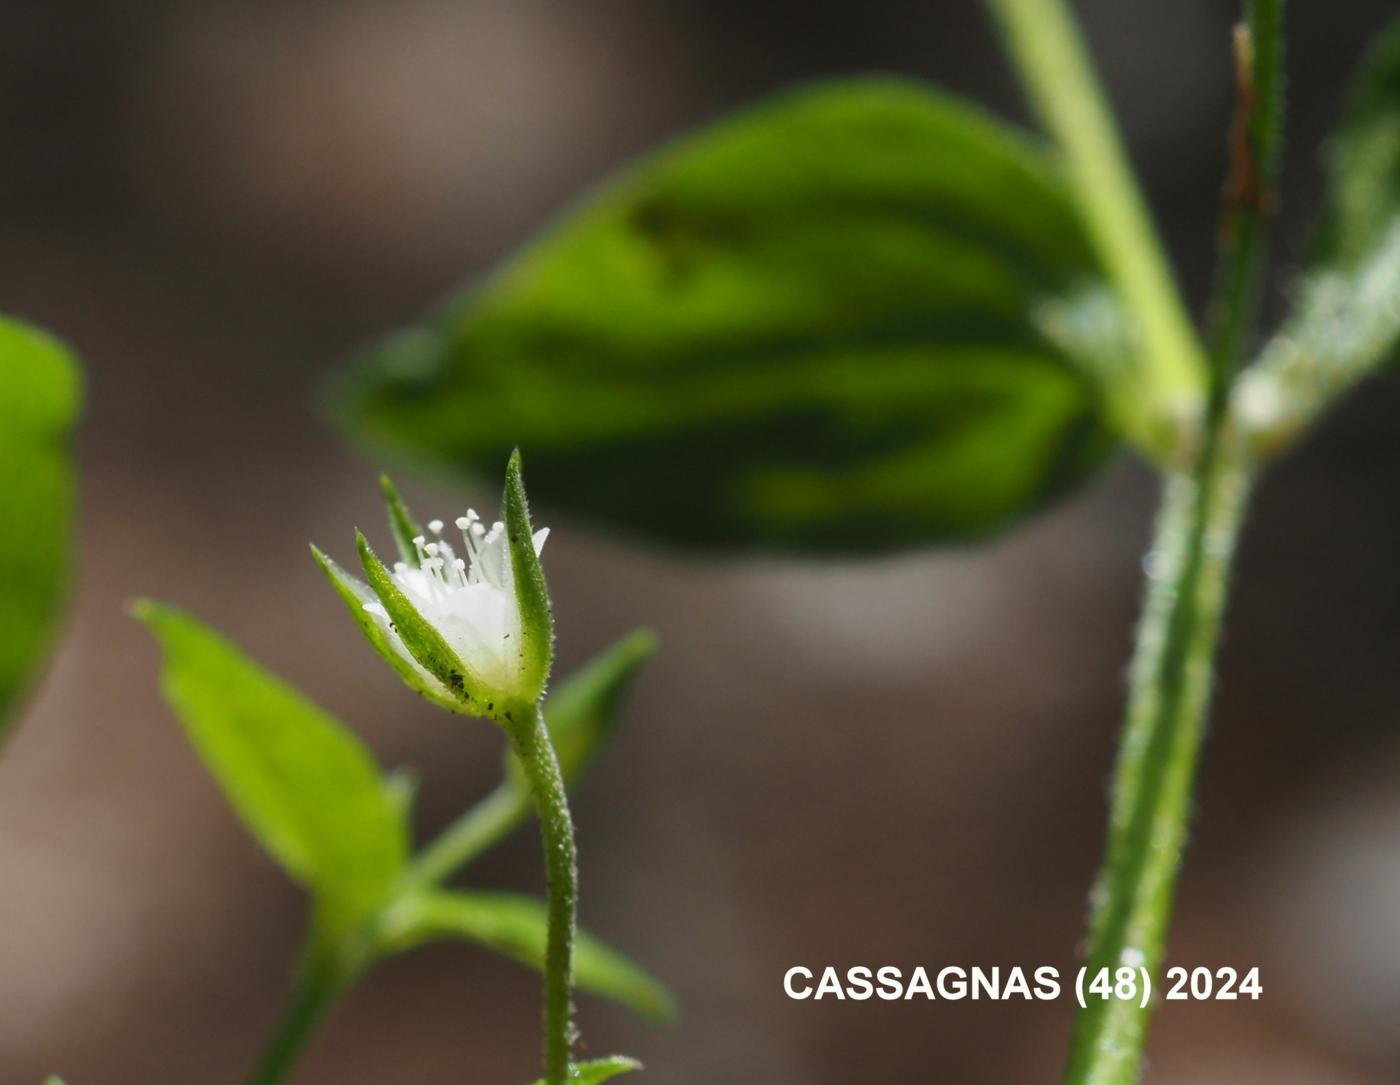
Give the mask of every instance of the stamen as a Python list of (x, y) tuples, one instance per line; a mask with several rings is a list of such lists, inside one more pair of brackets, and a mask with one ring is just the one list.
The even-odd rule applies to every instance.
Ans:
[(436, 535), (440, 535), (444, 526), (443, 521), (439, 519), (434, 519), (428, 523), (429, 531)]

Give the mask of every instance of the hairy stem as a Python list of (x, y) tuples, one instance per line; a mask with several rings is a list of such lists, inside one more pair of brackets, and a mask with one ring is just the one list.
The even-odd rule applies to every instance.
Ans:
[(565, 1085), (568, 1079), (572, 1044), (572, 983), (577, 894), (577, 860), (573, 829), (562, 772), (538, 705), (528, 705), (513, 711), (507, 718), (507, 730), (526, 777), (537, 813), (543, 842), (546, 871), (548, 932), (545, 970), (544, 1059), (546, 1085)]
[(1065, 160), (1077, 204), (1098, 253), (1139, 326), (1144, 357), (1137, 391), (1164, 416), (1155, 419), (1153, 432), (1139, 435), (1161, 459), (1177, 451), (1174, 431), (1182, 418), (1192, 416), (1207, 387), (1207, 363), (1175, 284), (1106, 103), (1065, 0), (986, 0), (1002, 31), (1030, 99)]
[[(1087, 963), (1092, 977), (1102, 968), (1146, 966), (1157, 985), (1189, 821), (1196, 768), (1208, 713), (1213, 664), (1227, 592), (1228, 573), (1250, 487), (1250, 471), (1238, 443), (1222, 433), (1207, 449), (1197, 472), (1169, 475), (1151, 554), (1146, 600), (1138, 632), (1126, 726), (1116, 766), (1106, 858), (1096, 887)], [(1149, 1010), (1134, 1001), (1092, 1000), (1077, 1018), (1064, 1082), (1068, 1085), (1133, 1085), (1140, 1073)]]
[(1223, 195), (1216, 290), (1211, 305), (1211, 391), (1209, 416), (1214, 425), (1228, 408), (1229, 390), (1253, 335), (1258, 312), (1259, 284), (1264, 270), (1268, 221), (1276, 206), (1274, 183), (1278, 165), (1282, 111), (1283, 0), (1248, 0), (1244, 20), (1237, 26), (1234, 40), (1237, 76), (1236, 111), (1229, 138), (1229, 169)]

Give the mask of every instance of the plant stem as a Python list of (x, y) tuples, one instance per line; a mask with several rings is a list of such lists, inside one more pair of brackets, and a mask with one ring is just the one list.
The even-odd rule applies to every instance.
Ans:
[[(1126, 726), (1116, 766), (1107, 851), (1095, 893), (1088, 960), (1091, 978), (1102, 968), (1143, 965), (1157, 982), (1189, 820), (1196, 767), (1207, 718), (1213, 662), (1227, 593), (1228, 573), (1250, 487), (1249, 463), (1237, 441), (1222, 429), (1209, 443), (1196, 472), (1169, 474), (1151, 555), (1146, 600), (1138, 632)], [(1092, 1000), (1078, 1015), (1064, 1080), (1067, 1085), (1131, 1085), (1139, 1079), (1148, 1012), (1132, 1001)]]
[(1244, 21), (1236, 28), (1235, 45), (1237, 75), (1236, 110), (1229, 141), (1230, 163), (1223, 199), (1216, 290), (1211, 306), (1211, 389), (1209, 419), (1215, 425), (1227, 410), (1230, 388), (1256, 326), (1259, 288), (1266, 256), (1267, 221), (1275, 207), (1274, 183), (1278, 165), (1282, 111), (1283, 0), (1248, 0)]
[(1107, 105), (1065, 0), (986, 0), (1001, 28), (1027, 93), (1066, 161), (1077, 205), (1101, 259), (1139, 326), (1144, 359), (1137, 393), (1166, 413), (1157, 423), (1161, 431), (1145, 435), (1158, 455), (1177, 451), (1174, 430), (1182, 418), (1192, 416), (1207, 387), (1208, 367), (1139, 191)]
[(441, 882), (498, 842), (530, 815), (531, 798), (509, 777), (483, 800), (464, 813), (442, 832), (415, 860), (409, 877), (417, 883), (426, 884)]
[(248, 1081), (248, 1085), (280, 1085), (301, 1055), (318, 1025), (338, 993), (339, 987), (326, 982), (311, 965), (303, 965), (297, 981), (296, 989), (277, 1030)]
[(506, 716), (508, 733), (530, 788), (541, 829), (546, 870), (548, 928), (545, 973), (544, 1042), (545, 1085), (565, 1085), (569, 1077), (572, 1042), (572, 982), (577, 893), (577, 861), (572, 822), (560, 766), (538, 704), (518, 707)]

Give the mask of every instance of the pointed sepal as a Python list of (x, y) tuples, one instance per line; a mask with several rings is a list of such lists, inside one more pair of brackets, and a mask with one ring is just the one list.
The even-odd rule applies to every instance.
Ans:
[(551, 668), (553, 644), (553, 617), (547, 586), (531, 524), (522, 474), (521, 456), (518, 449), (512, 453), (507, 467), (502, 505), (507, 534), (515, 592), (519, 610), (522, 636), (519, 698), (533, 703), (543, 694)]
[(488, 704), (495, 700), (495, 692), (487, 689), (476, 673), (456, 654), (436, 627), (420, 613), (396, 582), (388, 569), (373, 551), (363, 533), (357, 532), (357, 548), (370, 587), (387, 613), (396, 633), (412, 658), (443, 685), (451, 696), (450, 705), (458, 712), (485, 717), (493, 714)]
[(314, 559), (341, 600), (355, 623), (374, 649), (395, 671), (405, 684), (431, 702), (450, 710), (458, 710), (459, 706), (446, 687), (411, 656), (406, 653), (401, 641), (396, 641), (386, 628), (365, 609), (365, 605), (379, 602), (373, 590), (312, 544), (310, 548)]
[(417, 566), (420, 558), (415, 540), (424, 537), (423, 529), (405, 506), (388, 474), (381, 474), (380, 481), (390, 528), (401, 560), (412, 566)]

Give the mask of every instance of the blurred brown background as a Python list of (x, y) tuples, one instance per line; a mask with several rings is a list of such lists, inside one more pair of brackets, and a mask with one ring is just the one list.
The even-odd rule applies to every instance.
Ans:
[[(73, 1085), (236, 1085), (278, 1014), (303, 920), (303, 900), (237, 826), (156, 694), (155, 650), (121, 608), (137, 592), (187, 605), (360, 729), (384, 760), (422, 771), (421, 829), (432, 831), (497, 779), (499, 740), (421, 705), (373, 660), (306, 556), (309, 538), (346, 557), (354, 524), (379, 529), (373, 466), (349, 453), (315, 410), (317, 384), (349, 352), (495, 261), (631, 152), (803, 77), (883, 68), (932, 78), (1019, 117), (1023, 109), (980, 10), (974, 3), (345, 0), (341, 3), (0, 1), (0, 307), (59, 330), (88, 363), (80, 584), (61, 653), (0, 764), (0, 1083), (23, 1085), (59, 1069)], [(643, 552), (557, 520), (548, 555), (567, 666), (634, 624), (654, 624), (664, 638), (615, 742), (579, 795), (585, 924), (655, 968), (684, 1002), (680, 1026), (658, 1031), (603, 1003), (581, 1000), (589, 1051), (636, 1053), (667, 1083), (1054, 1082), (1071, 1004), (789, 1003), (780, 988), (789, 964), (1072, 965), (1095, 867), (1153, 484), (1128, 463), (1029, 529), (985, 548), (864, 565), (698, 564)], [(1369, 1085), (1400, 1080), (1400, 510), (1400, 390), (1368, 388), (1264, 488), (1246, 543), (1172, 954), (1182, 964), (1262, 966), (1261, 1002), (1169, 1006), (1156, 1017), (1149, 1082)], [(1226, 0), (1079, 3), (1194, 301), (1205, 295), (1231, 90)], [(333, 1015), (297, 1082), (514, 1085), (534, 1076), (538, 981), (481, 950), (447, 945), (385, 966)], [(1320, 186), (1313, 150), (1335, 111), (1341, 80), (1392, 3), (1292, 4), (1289, 154), (1277, 266), (1285, 281)], [(473, 885), (537, 888), (536, 842), (528, 832), (470, 872)], [(491, 498), (408, 488), (426, 513)]]

